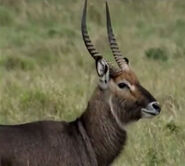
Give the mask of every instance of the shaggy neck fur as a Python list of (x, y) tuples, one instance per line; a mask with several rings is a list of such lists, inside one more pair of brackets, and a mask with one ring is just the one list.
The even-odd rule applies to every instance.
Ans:
[(94, 95), (92, 97), (88, 104), (87, 110), (86, 110), (81, 119), (83, 123), (89, 137), (91, 141), (97, 158), (98, 164), (102, 166), (106, 166), (113, 162), (113, 161), (119, 154), (123, 148), (124, 143), (125, 145), (127, 134), (126, 136), (126, 132), (123, 127), (120, 127), (121, 124), (119, 124), (118, 120), (115, 119), (116, 113), (114, 117), (113, 112), (112, 112), (114, 108), (113, 104), (111, 109), (110, 103), (112, 99), (110, 100), (111, 96), (107, 94), (106, 90), (101, 90), (97, 88)]

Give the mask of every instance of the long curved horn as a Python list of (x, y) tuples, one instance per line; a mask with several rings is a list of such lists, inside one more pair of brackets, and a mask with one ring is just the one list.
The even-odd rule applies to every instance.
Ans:
[(91, 41), (91, 40), (88, 34), (86, 22), (87, 5), (87, 0), (85, 0), (85, 2), (83, 12), (81, 24), (81, 28), (83, 39), (87, 49), (91, 55), (95, 60), (97, 60), (101, 58), (103, 57), (100, 55), (100, 54), (95, 48), (92, 42)]
[(123, 57), (119, 49), (118, 45), (116, 41), (116, 39), (114, 35), (111, 23), (110, 13), (109, 10), (108, 3), (106, 0), (106, 12), (107, 26), (107, 30), (109, 42), (112, 52), (114, 56), (115, 60), (120, 68), (123, 70), (126, 68), (128, 68), (128, 66), (129, 60), (125, 57)]

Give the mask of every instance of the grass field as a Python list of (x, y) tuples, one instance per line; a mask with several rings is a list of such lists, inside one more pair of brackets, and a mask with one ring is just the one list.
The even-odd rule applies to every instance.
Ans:
[[(84, 0), (0, 0), (0, 124), (16, 124), (44, 119), (63, 120), (72, 121), (81, 114), (85, 108), (88, 100), (97, 83), (97, 78), (93, 61), (88, 54), (83, 43), (80, 30), (80, 23), (83, 4)], [(185, 1), (181, 0), (139, 0), (113, 0), (109, 1), (114, 29), (120, 46), (123, 52), (130, 60), (131, 66), (135, 71), (144, 87), (150, 90), (153, 95), (159, 100), (162, 106), (162, 111), (159, 117), (148, 120), (142, 120), (129, 126), (128, 131), (129, 138), (125, 150), (115, 162), (112, 166), (185, 166), (185, 65)], [(105, 21), (105, 8), (103, 0), (91, 0), (88, 6), (88, 28), (91, 36), (98, 49), (109, 61), (113, 59), (107, 41)]]

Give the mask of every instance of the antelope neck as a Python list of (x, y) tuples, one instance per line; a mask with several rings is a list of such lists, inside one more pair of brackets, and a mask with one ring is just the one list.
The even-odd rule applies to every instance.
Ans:
[(98, 164), (98, 165), (105, 166), (109, 165), (116, 157), (121, 151), (122, 150), (127, 138), (127, 136), (126, 132), (122, 126), (116, 119), (118, 118), (117, 116), (113, 115), (113, 107), (112, 100), (109, 105), (107, 95), (103, 90), (96, 89), (95, 93), (94, 94), (88, 104), (88, 106), (84, 114), (82, 115), (82, 119), (84, 126), (85, 129), (94, 149), (97, 158)]
[(79, 119), (77, 122), (78, 128), (82, 137), (82, 138), (85, 143), (86, 148), (89, 156), (90, 161), (92, 165), (93, 166), (98, 166), (96, 155), (92, 146), (92, 144), (82, 123)]
[(113, 107), (112, 99), (112, 95), (111, 97), (110, 95), (109, 102), (110, 111), (116, 122), (118, 126), (121, 130), (125, 131), (125, 129), (124, 125), (121, 121), (116, 113), (116, 112)]

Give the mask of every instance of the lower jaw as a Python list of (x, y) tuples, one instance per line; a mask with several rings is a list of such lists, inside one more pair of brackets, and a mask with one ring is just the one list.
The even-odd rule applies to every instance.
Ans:
[(143, 112), (142, 113), (142, 117), (145, 118), (152, 118), (156, 116), (157, 115), (153, 113)]

